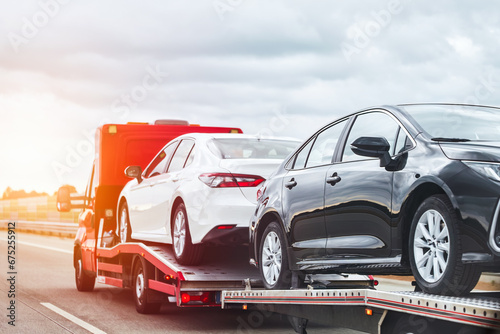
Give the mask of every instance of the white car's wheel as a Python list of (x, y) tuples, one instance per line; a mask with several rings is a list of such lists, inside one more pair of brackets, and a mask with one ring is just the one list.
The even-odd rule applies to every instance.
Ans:
[(182, 203), (177, 206), (173, 217), (172, 230), (172, 238), (174, 255), (178, 263), (185, 265), (194, 265), (199, 263), (202, 258), (202, 245), (198, 244), (192, 244), (187, 213), (186, 212), (185, 205)]
[(127, 203), (126, 202), (121, 205), (120, 209), (119, 222), (119, 226), (118, 226), (120, 241), (122, 243), (131, 241), (131, 230), (129, 220)]
[(481, 272), (472, 264), (463, 264), (462, 259), (462, 252), (459, 231), (459, 221), (451, 203), (445, 195), (435, 195), (426, 199), (420, 206), (414, 216), (410, 232), (409, 243), (410, 265), (417, 284), (424, 292), (436, 294), (453, 295), (459, 296), (468, 293), (476, 285)]

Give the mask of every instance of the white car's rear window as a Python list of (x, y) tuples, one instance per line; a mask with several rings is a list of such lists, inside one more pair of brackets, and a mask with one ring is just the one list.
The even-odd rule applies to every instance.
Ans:
[(232, 139), (214, 139), (209, 142), (209, 147), (213, 154), (223, 159), (283, 159), (286, 157), (298, 146), (299, 142), (291, 140), (289, 141), (283, 140), (248, 138), (236, 139), (230, 138)]

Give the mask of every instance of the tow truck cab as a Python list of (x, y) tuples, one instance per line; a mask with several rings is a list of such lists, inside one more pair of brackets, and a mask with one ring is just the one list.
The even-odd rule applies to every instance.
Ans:
[(116, 227), (116, 215), (117, 201), (120, 193), (125, 184), (131, 180), (123, 173), (127, 166), (134, 165), (140, 166), (143, 170), (159, 150), (171, 140), (183, 134), (190, 133), (242, 133), (241, 129), (237, 128), (217, 127), (208, 127), (196, 125), (191, 125), (185, 121), (175, 121), (161, 120), (151, 124), (146, 123), (106, 124), (101, 126), (96, 130), (95, 141), (95, 157), (90, 178), (84, 196), (71, 197), (69, 186), (59, 188), (57, 199), (57, 211), (65, 212), (75, 209), (80, 209), (78, 228), (74, 245), (74, 262), (75, 270), (81, 270), (86, 276), (96, 277), (96, 260), (97, 234), (101, 226), (111, 243), (114, 239)]

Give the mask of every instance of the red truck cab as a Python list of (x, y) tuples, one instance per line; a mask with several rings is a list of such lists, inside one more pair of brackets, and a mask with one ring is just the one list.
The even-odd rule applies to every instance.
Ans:
[(84, 196), (74, 197), (70, 196), (69, 187), (63, 186), (58, 190), (57, 207), (58, 211), (69, 211), (73, 209), (82, 209), (79, 218), (79, 223), (74, 245), (74, 261), (76, 285), (79, 291), (90, 291), (94, 287), (96, 275), (96, 259), (97, 235), (99, 231), (103, 231), (106, 237), (102, 239), (112, 243), (115, 239), (117, 212), (117, 201), (120, 193), (125, 184), (131, 180), (123, 173), (128, 166), (136, 165), (145, 170), (151, 160), (166, 143), (183, 134), (190, 133), (242, 133), (241, 129), (237, 128), (217, 127), (208, 127), (190, 124), (184, 121), (158, 121), (154, 124), (142, 123), (116, 124), (106, 124), (99, 127), (96, 132), (95, 139), (95, 157), (90, 178)]

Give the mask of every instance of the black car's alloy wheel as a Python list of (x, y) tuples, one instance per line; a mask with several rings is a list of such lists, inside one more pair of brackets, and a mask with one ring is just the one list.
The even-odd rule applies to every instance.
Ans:
[(467, 293), (475, 286), (480, 275), (475, 265), (462, 263), (462, 256), (461, 241), (459, 237), (459, 221), (448, 198), (443, 195), (435, 195), (426, 199), (419, 207), (413, 219), (410, 233), (409, 244), (410, 262), (413, 274), (419, 287), (425, 292), (429, 293), (460, 296)]
[(260, 255), (259, 268), (264, 284), (267, 289), (277, 289), (288, 288), (290, 287), (291, 275), (288, 264), (288, 259), (286, 253), (286, 242), (280, 227), (277, 222), (273, 222), (267, 226), (262, 236), (260, 244)]

